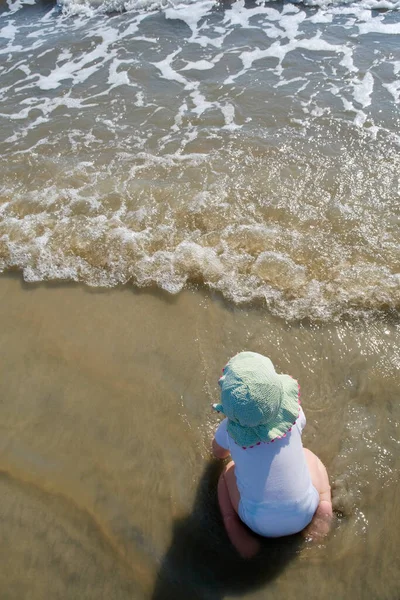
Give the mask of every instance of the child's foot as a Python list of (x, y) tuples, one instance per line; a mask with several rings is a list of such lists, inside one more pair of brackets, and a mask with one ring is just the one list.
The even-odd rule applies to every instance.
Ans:
[(249, 532), (240, 519), (236, 512), (232, 511), (231, 513), (223, 516), (224, 525), (230, 540), (233, 545), (242, 558), (247, 559), (253, 558), (260, 550), (260, 544), (256, 537)]
[(303, 531), (304, 538), (316, 541), (324, 537), (329, 533), (332, 524), (333, 516), (332, 503), (327, 500), (321, 500), (319, 505), (310, 524)]

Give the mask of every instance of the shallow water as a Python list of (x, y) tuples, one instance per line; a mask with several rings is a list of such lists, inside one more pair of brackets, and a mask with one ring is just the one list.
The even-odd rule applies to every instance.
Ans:
[[(199, 291), (187, 291), (175, 297), (162, 293), (131, 292), (128, 288), (99, 292), (71, 285), (34, 285), (4, 277), (0, 280), (1, 408), (1, 507), (0, 586), (3, 598), (104, 598), (165, 600), (169, 598), (264, 598), (267, 593), (278, 593), (285, 598), (397, 598), (399, 582), (398, 483), (400, 465), (399, 436), (398, 370), (400, 359), (398, 323), (384, 322), (332, 325), (288, 325), (260, 310), (245, 311)], [(220, 368), (235, 350), (247, 348), (269, 354), (279, 370), (297, 376), (302, 386), (303, 404), (308, 420), (303, 442), (324, 460), (330, 473), (337, 517), (332, 534), (323, 546), (312, 546), (296, 538), (267, 544), (259, 561), (247, 566), (238, 561), (225, 538), (216, 507), (216, 479), (221, 467), (210, 459), (209, 444), (218, 417), (210, 411), (210, 403), (217, 398)]]
[[(243, 598), (260, 599), (274, 593), (285, 599), (336, 598), (397, 600), (400, 587), (399, 554), (399, 286), (399, 3), (395, 0), (294, 4), (286, 2), (217, 4), (203, 0), (179, 4), (147, 0), (102, 2), (10, 0), (0, 5), (0, 270), (5, 272), (0, 281), (0, 494), (0, 595), (2, 600), (83, 599), (159, 600)], [(217, 421), (208, 408), (217, 398), (219, 370), (229, 357), (243, 348), (269, 354), (279, 370), (300, 379), (308, 422), (303, 441), (326, 462), (331, 479), (337, 518), (331, 535), (321, 547), (296, 538), (266, 543), (255, 564), (242, 564), (230, 548), (219, 521), (215, 493), (220, 465), (210, 459), (209, 445)]]
[(63, 279), (81, 281), (96, 287), (128, 282), (141, 287), (155, 285), (175, 294), (191, 282), (202, 283), (235, 302), (257, 301), (282, 318), (334, 319), (342, 315), (398, 310), (400, 304), (398, 227), (399, 223), (399, 46), (400, 20), (396, 2), (340, 4), (312, 7), (279, 2), (217, 5), (206, 0), (152, 11), (153, 4), (126, 4), (130, 11), (103, 13), (122, 3), (102, 3), (97, 9), (78, 1), (63, 2), (64, 10), (49, 3), (10, 2), (0, 15), (1, 90), (0, 147), (2, 177), (0, 185), (0, 269), (19, 268), (27, 281)]

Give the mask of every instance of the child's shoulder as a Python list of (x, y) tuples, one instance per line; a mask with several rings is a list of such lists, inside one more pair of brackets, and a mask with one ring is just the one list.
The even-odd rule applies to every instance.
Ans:
[(300, 431), (301, 434), (306, 424), (306, 419), (305, 414), (302, 407), (300, 405), (299, 412), (299, 416), (297, 420), (296, 419), (296, 424), (298, 427)]

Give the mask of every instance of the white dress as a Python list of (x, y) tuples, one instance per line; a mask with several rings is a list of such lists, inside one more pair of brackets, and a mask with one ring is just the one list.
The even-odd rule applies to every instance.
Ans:
[(312, 483), (302, 444), (301, 434), (306, 422), (304, 411), (300, 408), (299, 416), (295, 424), (285, 437), (245, 449), (235, 443), (227, 431), (228, 419), (224, 419), (220, 424), (215, 434), (216, 441), (220, 446), (229, 451), (235, 464), (235, 471), (238, 489), (240, 493), (239, 515), (242, 521), (255, 532), (266, 537), (279, 537), (296, 533), (305, 528), (311, 521), (319, 503), (319, 495)]

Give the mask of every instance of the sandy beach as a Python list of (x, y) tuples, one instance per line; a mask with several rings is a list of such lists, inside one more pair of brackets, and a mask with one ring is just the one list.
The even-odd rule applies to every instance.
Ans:
[[(261, 310), (232, 307), (217, 296), (194, 290), (173, 296), (156, 291), (139, 292), (127, 287), (103, 292), (72, 284), (25, 284), (17, 274), (0, 278), (0, 348), (1, 505), (0, 586), (3, 599), (147, 599), (228, 598), (239, 594), (246, 598), (263, 598), (270, 592), (286, 598), (396, 598), (399, 582), (398, 562), (399, 530), (398, 472), (400, 465), (398, 449), (398, 324), (389, 322), (330, 325), (288, 325)], [(252, 565), (241, 564), (230, 548), (220, 523), (215, 502), (215, 483), (221, 466), (210, 457), (209, 443), (218, 418), (210, 412), (210, 403), (217, 398), (217, 378), (225, 360), (242, 348), (268, 353), (280, 371), (290, 373), (301, 381), (307, 424), (303, 443), (321, 456), (330, 472), (337, 518), (331, 536), (324, 546), (312, 546), (296, 538), (265, 547), (259, 561)]]
[[(399, 144), (400, 0), (211, 1), (202, 0), (6, 0), (0, 8), (0, 600), (267, 600), (399, 600), (400, 347)], [(329, 538), (316, 545), (298, 537), (264, 542), (260, 556), (250, 564), (240, 560), (228, 543), (216, 505), (216, 483), (223, 464), (211, 458), (210, 443), (219, 418), (209, 406), (219, 398), (217, 381), (228, 358), (244, 349), (269, 355), (278, 370), (299, 380), (307, 423), (302, 441), (328, 466), (336, 518)]]

